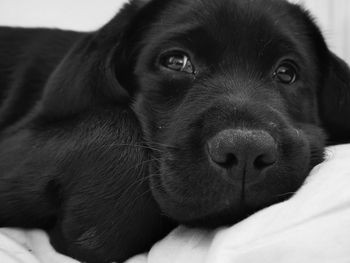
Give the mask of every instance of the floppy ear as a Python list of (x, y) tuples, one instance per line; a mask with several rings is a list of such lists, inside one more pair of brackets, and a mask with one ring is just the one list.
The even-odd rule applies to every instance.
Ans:
[(329, 52), (329, 65), (327, 74), (322, 85), (319, 101), (321, 120), (329, 136), (329, 141), (332, 143), (339, 143), (350, 142), (350, 70), (348, 65), (341, 59), (331, 52)]
[(296, 21), (304, 21), (305, 31), (314, 44), (313, 48), (316, 53), (316, 61), (320, 78), (317, 90), (317, 98), (319, 110), (319, 115), (321, 124), (327, 133), (328, 137), (328, 144), (350, 142), (350, 70), (347, 64), (330, 51), (327, 45), (322, 33), (315, 20), (310, 13), (301, 6), (297, 4), (293, 4), (292, 6)]
[(126, 44), (126, 32), (130, 30), (140, 11), (148, 1), (135, 0), (130, 3), (125, 5), (117, 15), (106, 25), (96, 32), (82, 34), (82, 37), (64, 58), (51, 75), (46, 85), (42, 99), (37, 108), (41, 116), (56, 117), (62, 117), (74, 114), (96, 107), (117, 104), (122, 104), (127, 105), (130, 101), (132, 94), (130, 88), (122, 85), (117, 76), (123, 74), (117, 74), (116, 69), (125, 69), (125, 46), (136, 44), (130, 42)]

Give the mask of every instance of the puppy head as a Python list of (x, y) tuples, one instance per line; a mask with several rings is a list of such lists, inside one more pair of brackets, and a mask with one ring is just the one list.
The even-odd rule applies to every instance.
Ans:
[[(91, 67), (84, 73), (86, 78), (93, 76), (104, 86), (85, 87), (79, 86), (83, 104), (75, 108), (80, 111), (93, 103), (103, 105), (113, 102), (127, 102), (141, 122), (144, 136), (152, 151), (153, 161), (150, 166), (150, 183), (153, 194), (164, 213), (179, 222), (192, 225), (215, 226), (233, 222), (259, 209), (289, 197), (300, 187), (311, 168), (322, 161), (325, 136), (323, 126), (332, 138), (340, 134), (344, 140), (350, 129), (344, 113), (350, 113), (349, 70), (345, 64), (329, 52), (321, 34), (308, 15), (299, 7), (284, 1), (268, 0), (236, 1), (184, 0), (154, 0), (150, 1), (134, 1), (106, 26), (94, 34), (83, 50), (89, 54)], [(45, 106), (55, 109), (53, 100)], [(336, 105), (341, 96), (341, 105)]]
[(300, 187), (311, 168), (322, 161), (325, 135), (322, 129), (319, 111), (322, 76), (330, 62), (329, 53), (319, 32), (305, 13), (298, 7), (282, 1), (181, 1), (169, 3), (147, 29), (141, 41), (134, 68), (137, 90), (134, 107), (142, 122), (147, 140), (161, 151), (153, 153), (156, 160), (151, 170), (151, 184), (153, 192), (163, 211), (180, 222), (197, 225), (214, 225), (230, 223), (264, 207), (288, 197)]

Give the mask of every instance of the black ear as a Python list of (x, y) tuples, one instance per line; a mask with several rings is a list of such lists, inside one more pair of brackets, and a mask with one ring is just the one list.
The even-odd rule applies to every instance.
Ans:
[(339, 143), (350, 142), (350, 68), (344, 61), (331, 52), (329, 52), (329, 65), (321, 90), (319, 101), (321, 120), (325, 129), (329, 136), (329, 141), (332, 143)]
[(134, 0), (124, 6), (120, 12), (107, 24), (99, 30), (91, 33), (83, 34), (81, 38), (60, 63), (50, 77), (46, 85), (42, 99), (37, 109), (41, 115), (52, 117), (62, 117), (70, 115), (96, 107), (103, 106), (110, 104), (122, 104), (126, 105), (131, 101), (132, 92), (127, 86), (123, 86), (118, 78), (117, 69), (126, 69), (126, 60), (125, 47), (135, 45), (135, 41), (126, 43), (126, 38), (127, 32), (131, 30), (141, 11), (148, 1)]
[(345, 62), (330, 51), (320, 29), (310, 13), (299, 5), (292, 5), (293, 13), (297, 21), (304, 21), (305, 32), (308, 32), (307, 35), (313, 42), (313, 48), (315, 52), (316, 64), (319, 76), (319, 81), (317, 89), (317, 98), (319, 109), (319, 115), (321, 123), (328, 136), (328, 142), (329, 144), (350, 142), (350, 71), (349, 67)]

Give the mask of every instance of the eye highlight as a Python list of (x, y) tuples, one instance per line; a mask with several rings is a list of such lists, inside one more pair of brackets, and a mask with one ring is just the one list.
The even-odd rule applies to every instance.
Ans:
[(193, 65), (188, 55), (185, 53), (181, 51), (169, 51), (171, 52), (167, 52), (160, 57), (160, 62), (161, 66), (174, 71), (182, 72), (192, 74), (196, 73)]
[(296, 65), (295, 67), (294, 63), (288, 61), (284, 61), (286, 62), (281, 63), (278, 67), (273, 74), (273, 78), (277, 81), (284, 84), (292, 84), (296, 82), (298, 77), (297, 72)]

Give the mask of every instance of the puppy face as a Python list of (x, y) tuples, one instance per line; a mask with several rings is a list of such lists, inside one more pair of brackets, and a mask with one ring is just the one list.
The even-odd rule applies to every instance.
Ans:
[(311, 168), (322, 161), (324, 136), (319, 124), (317, 98), (317, 87), (319, 79), (314, 39), (310, 38), (307, 27), (300, 18), (299, 9), (283, 1), (238, 1), (173, 1), (165, 6), (143, 36), (134, 67), (137, 90), (134, 108), (140, 119), (148, 142), (160, 150), (154, 152), (154, 162), (151, 168), (151, 185), (153, 193), (162, 209), (169, 216), (183, 223), (209, 226), (230, 223), (259, 209), (288, 197), (300, 187)]
[[(50, 78), (42, 100), (40, 111), (44, 115), (63, 117), (109, 108), (122, 107), (133, 112), (141, 125), (140, 132), (149, 148), (149, 179), (152, 192), (163, 213), (182, 223), (199, 226), (215, 226), (235, 222), (259, 209), (289, 197), (300, 187), (311, 168), (322, 161), (326, 133), (329, 141), (343, 142), (349, 140), (350, 126), (348, 119), (350, 112), (350, 70), (344, 62), (329, 51), (319, 30), (307, 13), (297, 6), (281, 0), (224, 0), (215, 2), (208, 0), (155, 0), (147, 1), (133, 0), (121, 12), (100, 30), (88, 35), (79, 42)], [(116, 175), (110, 174), (113, 181)]]

